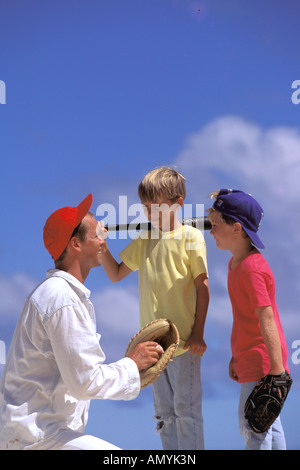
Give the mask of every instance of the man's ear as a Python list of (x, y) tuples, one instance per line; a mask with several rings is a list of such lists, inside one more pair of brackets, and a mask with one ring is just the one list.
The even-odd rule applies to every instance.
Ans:
[(80, 251), (80, 241), (78, 237), (75, 236), (71, 238), (69, 242), (69, 246), (72, 251)]

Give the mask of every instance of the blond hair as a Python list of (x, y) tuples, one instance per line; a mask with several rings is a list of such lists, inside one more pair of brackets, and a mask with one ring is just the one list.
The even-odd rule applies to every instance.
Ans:
[(184, 200), (186, 196), (185, 179), (178, 171), (170, 167), (160, 167), (149, 172), (143, 179), (139, 185), (138, 192), (141, 201), (147, 201), (154, 202), (158, 201), (160, 197), (165, 197), (174, 203), (181, 196)]
[[(218, 200), (217, 199), (220, 192), (219, 190), (216, 191), (214, 191), (207, 196), (208, 197), (210, 197), (212, 199)], [(206, 211), (208, 214), (208, 216), (215, 212), (220, 212), (215, 209), (215, 208), (212, 207), (206, 210)], [(222, 221), (225, 222), (226, 222), (224, 218), (223, 217), (222, 213), (220, 213)]]

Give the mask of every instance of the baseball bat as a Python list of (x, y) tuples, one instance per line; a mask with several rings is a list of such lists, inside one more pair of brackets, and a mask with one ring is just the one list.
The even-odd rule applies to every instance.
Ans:
[[(106, 229), (113, 232), (116, 231), (142, 230), (151, 230), (152, 227), (151, 222), (146, 222), (144, 223), (137, 223), (139, 224), (134, 223), (124, 224), (110, 225), (106, 225), (105, 228)], [(208, 217), (192, 217), (190, 218), (185, 218), (181, 220), (182, 225), (186, 225), (191, 226), (200, 230), (211, 230), (211, 224)]]

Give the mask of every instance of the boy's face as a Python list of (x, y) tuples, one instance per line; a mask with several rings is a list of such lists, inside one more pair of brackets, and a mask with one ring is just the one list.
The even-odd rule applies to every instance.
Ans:
[(148, 201), (142, 201), (143, 206), (144, 210), (146, 216), (153, 226), (153, 227), (158, 228), (164, 231), (169, 231), (174, 230), (178, 223), (177, 215), (179, 210), (183, 204), (183, 198), (180, 197), (175, 203), (171, 201), (165, 197), (162, 196), (159, 200), (154, 202)]
[(209, 215), (209, 219), (211, 223), (212, 227), (210, 233), (214, 238), (216, 242), (217, 247), (222, 250), (227, 250), (231, 251), (235, 239), (234, 235), (235, 231), (234, 225), (226, 224), (222, 219), (220, 212), (215, 211)]

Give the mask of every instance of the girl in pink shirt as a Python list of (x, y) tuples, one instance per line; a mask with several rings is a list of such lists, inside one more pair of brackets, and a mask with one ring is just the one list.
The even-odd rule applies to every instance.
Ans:
[(239, 423), (245, 439), (246, 450), (281, 450), (286, 449), (285, 439), (279, 416), (267, 432), (260, 434), (253, 432), (244, 416), (244, 405), (255, 384), (267, 374), (279, 375), (288, 372), (288, 351), (278, 312), (275, 297), (275, 283), (273, 274), (267, 262), (258, 250), (265, 247), (257, 234), (263, 215), (263, 209), (252, 196), (241, 191), (222, 189), (218, 192), (213, 194), (216, 200), (209, 212), (209, 216), (212, 226), (211, 232), (219, 249), (230, 251), (233, 255), (229, 263), (228, 280), (228, 289), (233, 311), (233, 324), (231, 340), (232, 357), (229, 366), (229, 374), (232, 379), (241, 384), (241, 390), (239, 408)]

